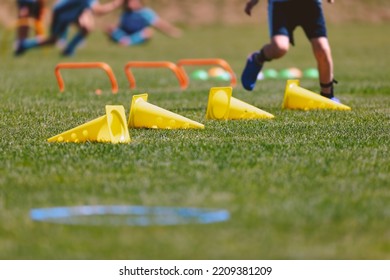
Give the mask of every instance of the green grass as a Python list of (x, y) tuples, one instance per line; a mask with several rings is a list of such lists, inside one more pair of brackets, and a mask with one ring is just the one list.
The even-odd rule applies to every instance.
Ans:
[[(209, 88), (225, 83), (193, 81), (186, 91), (180, 91), (174, 76), (167, 70), (135, 70), (138, 86), (136, 90), (129, 90), (123, 67), (128, 60), (163, 60), (176, 61), (181, 58), (218, 57), (226, 59), (239, 76), (247, 54), (260, 46), (266, 39), (266, 28), (256, 26), (189, 28), (181, 40), (172, 40), (159, 35), (146, 46), (125, 49), (112, 45), (99, 33), (94, 33), (75, 58), (61, 60), (56, 49), (35, 50), (16, 60), (5, 46), (0, 51), (0, 259), (390, 259), (390, 163), (389, 159), (390, 103), (389, 56), (386, 47), (390, 42), (386, 34), (389, 24), (331, 26), (329, 31), (335, 61), (338, 98), (354, 109), (349, 112), (280, 110), (286, 81), (280, 80), (261, 81), (253, 93), (246, 92), (239, 86), (234, 89), (233, 96), (276, 115), (274, 120), (222, 121), (208, 121), (204, 119)], [(227, 222), (208, 225), (195, 225), (136, 227), (101, 227), (57, 225), (30, 221), (29, 214), (31, 208), (81, 205), (86, 204), (126, 204), (152, 206), (172, 206), (222, 208), (230, 211), (231, 219)], [(149, 102), (205, 124), (206, 130), (162, 130), (130, 129), (132, 141), (128, 146), (96, 143), (76, 144), (48, 144), (47, 138), (105, 114), (105, 104), (123, 105), (128, 115), (132, 95), (149, 92)], [(120, 90), (117, 95), (111, 95), (108, 80), (100, 70), (63, 71), (66, 87), (64, 94), (59, 93), (54, 74), (54, 66), (61, 61), (104, 61), (111, 65), (118, 79)], [(302, 69), (315, 66), (309, 45), (299, 30), (296, 35), (297, 46), (284, 58), (267, 66), (278, 69), (294, 66)], [(301, 86), (318, 92), (318, 81), (302, 79)], [(99, 97), (93, 93), (97, 87), (104, 91)]]

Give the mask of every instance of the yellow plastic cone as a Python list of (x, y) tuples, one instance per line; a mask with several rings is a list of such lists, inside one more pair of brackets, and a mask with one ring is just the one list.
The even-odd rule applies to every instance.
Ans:
[(117, 143), (128, 143), (131, 141), (126, 123), (125, 111), (123, 106), (114, 106), (108, 105), (105, 107), (106, 115), (100, 117), (50, 138), (49, 137), (48, 142), (69, 142), (80, 143), (88, 141), (94, 142)]
[(284, 100), (282, 106), (283, 109), (291, 109), (312, 110), (321, 109), (344, 110), (351, 110), (351, 108), (347, 106), (337, 102), (313, 92), (303, 88), (299, 86), (299, 80), (288, 80), (286, 86)]
[(273, 115), (254, 106), (233, 97), (232, 96), (232, 87), (214, 87), (210, 89), (210, 90), (206, 115), (207, 119), (227, 120), (250, 119), (271, 119), (275, 117)]
[(154, 105), (147, 102), (148, 94), (144, 93), (146, 94), (134, 95), (132, 99), (130, 114), (128, 122), (128, 126), (131, 128), (138, 128), (181, 129), (190, 129), (188, 128), (204, 129), (204, 125), (192, 120)]

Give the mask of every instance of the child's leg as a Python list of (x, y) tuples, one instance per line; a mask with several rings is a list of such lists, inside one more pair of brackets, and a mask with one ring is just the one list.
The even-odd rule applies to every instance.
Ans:
[(311, 39), (312, 49), (317, 62), (317, 66), (319, 71), (319, 80), (321, 87), (321, 95), (330, 98), (334, 98), (333, 87), (334, 78), (333, 73), (333, 61), (331, 53), (331, 49), (327, 37), (320, 37)]
[(275, 59), (281, 58), (282, 57), (288, 52), (290, 43), (289, 38), (288, 36), (282, 35), (276, 35), (271, 38), (271, 43), (267, 44), (261, 49), (260, 54), (261, 52), (263, 53), (262, 58), (260, 55), (259, 59), (260, 64), (261, 63)]
[(115, 42), (117, 43), (121, 42), (122, 39), (127, 37), (128, 35), (127, 33), (120, 28), (118, 27), (109, 27), (106, 32), (110, 39)]
[(300, 24), (311, 43), (313, 52), (316, 60), (319, 73), (319, 80), (321, 88), (321, 95), (334, 100), (339, 101), (334, 97), (333, 88), (334, 79), (333, 72), (333, 62), (330, 45), (327, 36), (327, 30), (321, 2), (313, 1), (305, 3), (306, 9), (302, 10), (304, 13), (300, 15)]
[(23, 40), (23, 42), (19, 44), (19, 45), (15, 51), (14, 54), (15, 56), (19, 56), (25, 53), (27, 50), (38, 47), (52, 45), (56, 42), (57, 38), (51, 36), (51, 37), (44, 39), (39, 38), (39, 37), (27, 39)]
[(63, 33), (59, 35), (57, 42), (57, 47), (62, 50), (65, 49), (65, 48), (67, 44), (67, 40), (69, 32), (70, 27), (68, 27)]
[(58, 34), (61, 34), (62, 30), (66, 27), (66, 23), (61, 22), (57, 16), (55, 11), (54, 11), (51, 24), (51, 35), (47, 38), (43, 39), (39, 37), (23, 40), (23, 42), (19, 44), (19, 45), (15, 51), (15, 55), (18, 56), (22, 55), (27, 50), (38, 47), (43, 46), (54, 45), (58, 38)]
[(256, 82), (258, 74), (261, 70), (264, 62), (279, 58), (285, 55), (289, 48), (290, 42), (293, 42), (293, 38), (292, 33), (295, 27), (295, 23), (290, 20), (291, 7), (294, 7), (292, 3), (288, 2), (278, 2), (276, 3), (270, 2), (268, 7), (269, 29), (271, 38), (270, 43), (264, 45), (260, 51), (252, 53), (248, 58), (243, 72), (241, 78), (242, 85), (247, 90), (253, 90)]
[(18, 9), (18, 13), (17, 28), (16, 26), (17, 32), (17, 41), (18, 45), (20, 43), (28, 37), (29, 27), (29, 18), (30, 14), (29, 7), (27, 6), (19, 6)]
[(80, 29), (75, 35), (69, 43), (65, 48), (62, 53), (65, 56), (69, 56), (73, 55), (78, 46), (84, 41), (88, 34), (88, 32), (84, 29)]
[[(62, 54), (66, 56), (70, 56), (73, 55), (78, 46), (82, 43), (94, 26), (94, 19), (91, 10), (87, 9), (79, 16), (78, 22), (79, 30), (69, 43), (64, 49)], [(63, 33), (62, 31), (60, 35), (64, 34)]]
[(256, 60), (259, 64), (263, 64), (265, 62), (272, 61), (270, 60), (278, 59), (282, 57), (287, 53), (289, 49), (290, 41), (289, 37), (284, 35), (276, 35), (271, 38), (271, 42), (265, 45), (264, 45), (262, 49), (257, 53)]
[[(26, 37), (22, 40), (20, 40), (14, 53), (15, 56), (19, 56), (23, 54), (28, 50), (34, 48), (42, 46), (50, 45), (54, 44), (57, 39), (57, 37), (53, 33), (50, 37), (46, 38), (38, 37), (27, 39)], [(28, 30), (28, 25), (27, 27), (27, 32)]]
[(109, 32), (109, 34), (110, 38), (114, 41), (122, 45), (127, 46), (136, 45), (141, 44), (150, 39), (153, 35), (153, 30), (150, 28), (145, 28), (137, 32), (130, 34), (128, 34), (121, 29), (120, 28), (116, 28)]
[(284, 35), (276, 35), (271, 38), (270, 43), (263, 46), (261, 50), (253, 53), (248, 57), (247, 62), (242, 74), (241, 79), (242, 84), (245, 89), (250, 91), (254, 89), (257, 79), (257, 77), (262, 68), (264, 63), (271, 60), (279, 58), (285, 55), (289, 48), (289, 37)]

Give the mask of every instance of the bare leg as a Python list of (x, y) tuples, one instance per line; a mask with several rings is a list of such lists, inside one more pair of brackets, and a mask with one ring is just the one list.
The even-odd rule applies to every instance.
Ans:
[(277, 59), (282, 57), (288, 52), (289, 48), (289, 40), (288, 36), (282, 35), (276, 35), (271, 38), (271, 39), (270, 43), (263, 46), (262, 50), (264, 55), (267, 60)]
[(22, 7), (18, 12), (17, 32), (17, 38), (18, 42), (25, 40), (28, 36), (29, 30), (29, 9), (26, 7)]
[[(331, 53), (331, 49), (327, 38), (324, 37), (317, 38), (311, 39), (312, 49), (317, 62), (317, 65), (319, 73), (319, 78), (320, 84), (324, 85), (331, 84), (333, 81), (334, 76), (333, 75), (333, 61)], [(321, 85), (321, 92), (325, 94), (332, 94), (333, 88), (332, 86), (325, 87)]]
[(127, 34), (126, 32), (119, 28), (113, 28), (111, 27), (107, 32), (110, 38), (115, 42), (119, 43), (120, 45), (127, 46), (136, 45), (141, 44), (148, 40), (152, 38), (153, 34), (153, 29), (148, 27), (141, 30), (137, 32), (131, 34)]
[(270, 43), (264, 45), (260, 52), (255, 52), (250, 55), (247, 59), (247, 61), (241, 76), (241, 80), (242, 84), (245, 89), (250, 91), (254, 89), (258, 74), (261, 70), (264, 62), (279, 58), (285, 55), (289, 48), (289, 40), (288, 36), (282, 35), (277, 35), (272, 37)]

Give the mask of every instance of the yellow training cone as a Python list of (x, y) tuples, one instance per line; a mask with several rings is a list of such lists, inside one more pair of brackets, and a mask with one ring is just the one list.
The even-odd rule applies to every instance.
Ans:
[(128, 126), (132, 128), (143, 128), (176, 129), (190, 129), (188, 128), (204, 129), (204, 125), (192, 120), (154, 105), (147, 102), (148, 96), (147, 93), (139, 95), (134, 95), (132, 99), (130, 114), (128, 122)]
[(123, 106), (114, 106), (108, 105), (105, 107), (106, 111), (106, 115), (100, 117), (81, 125), (55, 136), (48, 139), (48, 142), (70, 142), (79, 143), (89, 141), (96, 142), (115, 143), (128, 143), (131, 141), (126, 123), (125, 111)]
[(351, 108), (347, 106), (337, 102), (313, 92), (303, 88), (299, 86), (299, 80), (288, 80), (286, 86), (284, 99), (282, 107), (284, 109), (294, 109), (309, 110), (322, 109), (345, 110), (351, 110)]
[(214, 87), (210, 89), (210, 90), (206, 115), (206, 119), (215, 119), (219, 120), (222, 119), (226, 120), (251, 119), (271, 119), (275, 117), (273, 115), (254, 106), (232, 97), (232, 87)]

